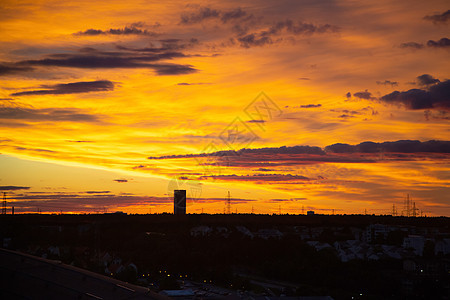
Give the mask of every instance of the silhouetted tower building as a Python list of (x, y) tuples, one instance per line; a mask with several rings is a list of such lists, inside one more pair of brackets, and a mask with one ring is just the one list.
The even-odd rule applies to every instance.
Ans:
[(177, 215), (185, 215), (186, 213), (186, 190), (174, 190), (174, 214)]

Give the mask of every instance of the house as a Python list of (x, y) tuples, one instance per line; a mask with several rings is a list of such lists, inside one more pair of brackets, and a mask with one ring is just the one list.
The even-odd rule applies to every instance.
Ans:
[(367, 226), (365, 231), (363, 234), (363, 240), (368, 243), (372, 243), (372, 242), (385, 240), (390, 231), (394, 230), (394, 229), (386, 225), (380, 224), (369, 224), (371, 225)]
[(248, 237), (253, 238), (254, 238), (254, 234), (248, 229), (244, 226), (236, 226), (236, 229), (241, 233)]
[(173, 298), (190, 298), (195, 296), (195, 295), (192, 289), (185, 289), (183, 290), (164, 290), (159, 293), (159, 294)]
[(213, 230), (211, 227), (207, 226), (199, 226), (192, 228), (190, 231), (190, 235), (195, 237), (200, 236), (207, 236), (211, 234)]
[(422, 256), (425, 242), (425, 238), (423, 236), (415, 235), (408, 235), (408, 237), (405, 237), (403, 241), (403, 248), (406, 249), (413, 249), (415, 255), (419, 255)]
[(308, 245), (313, 247), (318, 251), (328, 248), (332, 248), (330, 244), (326, 243), (322, 243), (318, 241), (308, 241), (307, 243)]
[(441, 240), (436, 241), (435, 246), (435, 254), (438, 255), (446, 255), (450, 254), (450, 239), (446, 238)]
[(105, 253), (100, 254), (99, 261), (101, 265), (105, 267), (111, 262), (113, 257), (107, 252), (103, 252)]
[(264, 239), (275, 238), (279, 239), (282, 238), (283, 234), (279, 230), (275, 229), (261, 229), (255, 234), (259, 237)]

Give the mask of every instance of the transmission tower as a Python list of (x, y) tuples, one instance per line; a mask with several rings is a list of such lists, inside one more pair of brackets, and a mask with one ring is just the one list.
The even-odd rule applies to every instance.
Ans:
[(413, 202), (412, 215), (413, 217), (417, 217), (419, 215), (417, 214), (419, 210), (420, 209), (416, 208), (415, 202)]
[(407, 194), (404, 205), (404, 211), (406, 216), (409, 217), (413, 216), (414, 218), (416, 215), (416, 213), (418, 209), (415, 206), (415, 202), (413, 202), (409, 195), (410, 194)]
[(397, 210), (395, 204), (395, 202), (392, 207), (392, 216), (397, 216)]
[(227, 203), (226, 212), (227, 214), (231, 214), (231, 200), (230, 191), (228, 191)]

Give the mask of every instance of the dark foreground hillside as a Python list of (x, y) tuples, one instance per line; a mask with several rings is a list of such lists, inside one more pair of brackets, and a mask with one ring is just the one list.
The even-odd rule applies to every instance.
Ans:
[(328, 295), (336, 299), (449, 299), (450, 265), (449, 218), (411, 218), (384, 216), (304, 216), (274, 215), (188, 215), (184, 216), (107, 214), (101, 215), (7, 215), (0, 218), (3, 247), (37, 256), (55, 260), (149, 288), (157, 292), (164, 290), (185, 289), (188, 284), (199, 283), (220, 287), (227, 291), (240, 291), (243, 295), (262, 296), (303, 296)]

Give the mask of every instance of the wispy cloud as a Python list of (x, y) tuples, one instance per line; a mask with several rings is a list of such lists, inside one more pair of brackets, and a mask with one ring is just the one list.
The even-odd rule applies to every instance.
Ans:
[(113, 180), (119, 183), (125, 183), (129, 181), (126, 179), (115, 179)]
[(0, 190), (3, 191), (9, 191), (22, 190), (26, 190), (30, 189), (30, 187), (20, 186), (0, 186)]
[(407, 48), (420, 49), (424, 48), (424, 45), (422, 43), (412, 42), (405, 42), (400, 44), (400, 48)]
[(180, 24), (186, 25), (200, 23), (209, 20), (214, 19), (218, 19), (225, 23), (229, 22), (231, 20), (239, 20), (243, 18), (252, 18), (253, 16), (240, 8), (224, 11), (207, 7), (200, 7), (190, 12), (185, 12), (181, 14)]
[(84, 31), (80, 31), (76, 33), (73, 34), (76, 36), (87, 36), (108, 35), (136, 35), (151, 36), (155, 36), (158, 34), (157, 33), (143, 29), (139, 28), (139, 27), (135, 25), (133, 26), (127, 26), (123, 28), (111, 28), (106, 30), (94, 29), (88, 29)]
[[(450, 47), (450, 39), (446, 38), (442, 38), (436, 41), (434, 40), (428, 40), (427, 44), (425, 45), (429, 48), (446, 48)], [(400, 48), (409, 48), (418, 49), (422, 49), (426, 46), (422, 43), (414, 42), (408, 42), (400, 44)]]
[(317, 108), (323, 106), (320, 104), (308, 104), (306, 105), (301, 105), (298, 107), (303, 108)]
[(301, 21), (296, 22), (289, 19), (285, 21), (279, 21), (267, 28), (259, 31), (246, 34), (239, 37), (237, 39), (239, 42), (241, 47), (248, 48), (256, 46), (262, 46), (283, 40), (277, 37), (283, 33), (290, 34), (296, 36), (301, 35), (308, 36), (314, 34), (318, 34), (338, 32), (340, 27), (328, 24), (319, 24), (305, 23)]
[(41, 121), (52, 122), (71, 121), (76, 122), (100, 122), (100, 116), (87, 113), (79, 109), (73, 108), (46, 108), (40, 109), (21, 107), (14, 107), (0, 106), (0, 119), (15, 120), (31, 122), (37, 122)]
[(299, 175), (283, 174), (265, 174), (243, 175), (236, 175), (217, 175), (203, 176), (199, 177), (199, 180), (211, 179), (225, 181), (242, 181), (265, 182), (276, 182), (297, 181), (301, 181), (310, 180), (310, 178), (303, 176)]
[(396, 81), (385, 80), (383, 81), (377, 81), (375, 82), (379, 85), (383, 85), (398, 86), (398, 82)]

